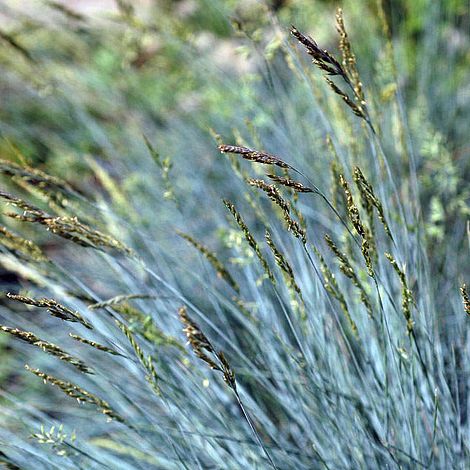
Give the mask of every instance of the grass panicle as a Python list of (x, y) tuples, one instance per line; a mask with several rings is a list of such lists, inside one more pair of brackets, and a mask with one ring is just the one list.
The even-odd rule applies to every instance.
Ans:
[(365, 114), (363, 108), (355, 103), (346, 92), (344, 92), (341, 88), (336, 85), (334, 81), (327, 77), (324, 78), (326, 82), (334, 93), (338, 95), (351, 110), (355, 115), (363, 119), (367, 119)]
[(6, 297), (12, 300), (28, 305), (46, 309), (53, 316), (69, 322), (77, 322), (89, 329), (92, 329), (92, 325), (87, 321), (83, 317), (79, 312), (70, 309), (52, 299), (47, 298), (35, 299), (17, 294), (7, 293)]
[[(194, 321), (190, 318), (187, 312), (187, 308), (184, 306), (179, 308), (178, 312), (180, 320), (184, 327), (183, 330), (193, 351), (197, 357), (207, 364), (212, 369), (222, 372), (224, 380), (230, 388), (236, 392), (237, 390), (234, 372), (222, 351), (216, 351), (209, 340)], [(206, 354), (210, 354), (215, 359), (213, 359)]]
[(11, 328), (0, 324), (0, 330), (13, 336), (21, 340), (41, 349), (45, 352), (60, 359), (60, 360), (70, 364), (77, 368), (80, 372), (91, 374), (94, 372), (82, 361), (69, 354), (54, 344), (43, 340), (39, 338), (31, 332), (24, 331), (17, 328)]
[[(272, 468), (277, 469), (273, 461), (271, 456), (264, 445), (252, 419), (248, 413), (242, 401), (237, 389), (236, 376), (225, 355), (222, 351), (216, 351), (209, 340), (194, 321), (190, 319), (185, 306), (181, 306), (178, 311), (180, 320), (184, 327), (183, 332), (185, 333), (189, 343), (196, 356), (208, 365), (211, 369), (216, 370), (222, 373), (224, 381), (233, 392), (237, 400), (237, 403), (245, 419), (249, 425), (259, 444), (266, 456)], [(206, 353), (211, 354), (214, 358), (214, 360), (209, 357)]]
[(150, 385), (153, 390), (159, 397), (162, 393), (159, 382), (160, 382), (160, 379), (153, 363), (152, 355), (145, 355), (137, 340), (131, 330), (123, 323), (119, 321), (116, 321), (117, 325), (125, 335), (134, 350), (136, 356), (141, 364), (144, 368), (146, 372), (145, 378)]
[(218, 146), (219, 151), (222, 153), (232, 153), (240, 155), (243, 158), (250, 161), (267, 165), (274, 165), (281, 168), (286, 169), (291, 168), (291, 166), (279, 158), (273, 155), (263, 151), (258, 151), (245, 147), (241, 146), (227, 145), (223, 144)]
[(119, 353), (113, 349), (110, 348), (93, 341), (87, 339), (75, 334), (69, 332), (69, 336), (73, 339), (83, 344), (85, 344), (100, 351), (108, 353), (112, 355), (118, 355), (122, 356), (123, 355)]
[(296, 281), (293, 270), (286, 258), (278, 248), (274, 242), (271, 235), (270, 231), (266, 228), (265, 234), (265, 238), (267, 243), (273, 254), (275, 261), (277, 265), (281, 270), (287, 282), (288, 286), (296, 292), (300, 298), (303, 304), (302, 292)]
[(306, 36), (293, 26), (291, 28), (291, 33), (305, 48), (307, 52), (312, 58), (313, 63), (330, 76), (340, 76), (347, 80), (347, 76), (345, 71), (341, 65), (333, 55), (326, 50), (322, 50), (314, 40), (313, 38)]
[[(320, 49), (318, 45), (313, 39), (302, 34), (292, 25), (291, 33), (305, 48), (307, 52), (312, 58), (313, 63), (325, 73), (324, 77), (327, 83), (334, 93), (340, 96), (341, 98), (354, 114), (368, 122), (370, 122), (363, 105), (364, 101), (362, 91), (362, 84), (358, 89), (351, 80), (347, 72), (333, 55), (326, 50)], [(342, 90), (329, 76), (338, 76), (342, 78), (346, 84), (353, 92), (355, 100), (350, 98), (349, 94)], [(362, 94), (362, 98), (358, 95), (358, 91)]]
[(363, 173), (359, 167), (354, 167), (354, 180), (364, 202), (370, 210), (373, 206), (377, 211), (377, 215), (379, 219), (383, 226), (386, 233), (390, 238), (393, 242), (393, 238), (388, 224), (385, 215), (383, 206), (381, 202), (375, 193), (372, 186), (365, 177)]
[(17, 294), (7, 293), (6, 297), (12, 300), (28, 305), (46, 309), (53, 316), (69, 322), (77, 322), (89, 329), (93, 328), (91, 324), (86, 320), (83, 317), (79, 312), (72, 310), (59, 303), (53, 299), (45, 298), (35, 299)]
[(336, 27), (341, 40), (339, 46), (342, 56), (342, 65), (353, 85), (355, 95), (359, 102), (360, 106), (365, 106), (366, 104), (362, 85), (357, 68), (356, 61), (356, 57), (352, 50), (352, 47), (344, 24), (343, 11), (341, 8), (337, 8), (336, 13)]
[(270, 280), (271, 282), (275, 284), (275, 279), (273, 274), (266, 259), (263, 255), (259, 246), (240, 214), (235, 207), (234, 204), (227, 200), (223, 200), (224, 204), (230, 212), (244, 235), (246, 240), (258, 259), (266, 275)]
[(169, 157), (162, 158), (146, 136), (144, 134), (144, 141), (147, 148), (152, 158), (155, 162), (160, 170), (164, 186), (164, 198), (176, 202), (175, 190), (170, 173), (173, 167), (173, 163)]
[(178, 312), (180, 320), (184, 327), (183, 331), (187, 338), (188, 342), (196, 356), (207, 364), (208, 364), (211, 369), (222, 371), (219, 365), (211, 358), (206, 354), (216, 354), (216, 353), (212, 345), (196, 323), (190, 318), (187, 312), (187, 308), (184, 306), (179, 308)]
[(338, 284), (335, 276), (329, 267), (324, 258), (318, 250), (314, 249), (316, 255), (320, 262), (320, 269), (324, 279), (324, 283), (323, 284), (326, 291), (330, 294), (332, 298), (336, 299), (345, 317), (354, 336), (358, 337), (358, 328), (352, 317), (345, 297)]
[(359, 291), (361, 301), (366, 308), (369, 317), (372, 317), (373, 313), (372, 304), (370, 299), (363, 284), (360, 280), (358, 276), (350, 262), (345, 253), (341, 252), (340, 250), (331, 237), (327, 233), (324, 237), (327, 244), (330, 249), (334, 254), (339, 261), (339, 265), (340, 269), (347, 278), (351, 279), (352, 283)]
[(316, 191), (305, 186), (301, 183), (292, 179), (287, 177), (283, 177), (271, 174), (266, 175), (273, 181), (283, 186), (285, 186), (297, 192), (302, 193), (312, 193)]
[(32, 368), (28, 365), (25, 365), (26, 370), (32, 373), (43, 380), (43, 381), (57, 387), (68, 396), (77, 400), (79, 404), (84, 403), (94, 404), (109, 420), (115, 420), (125, 424), (125, 420), (117, 412), (113, 410), (107, 402), (82, 388), (70, 382), (59, 379), (40, 370)]
[(230, 273), (216, 255), (205, 246), (201, 243), (191, 236), (180, 231), (178, 231), (177, 234), (187, 241), (203, 255), (215, 269), (218, 276), (223, 279), (226, 283), (230, 285), (235, 292), (240, 293), (240, 289), (238, 283), (234, 279)]
[(13, 213), (6, 213), (9, 217), (25, 222), (36, 223), (45, 226), (47, 230), (63, 238), (85, 247), (89, 247), (97, 249), (109, 248), (127, 255), (133, 255), (133, 251), (122, 243), (112, 237), (90, 227), (80, 222), (77, 217), (61, 216), (54, 216), (26, 202), (21, 199), (4, 192), (0, 190), (0, 197), (8, 203), (13, 205), (23, 210), (23, 214)]
[(385, 253), (385, 256), (389, 261), (400, 280), (401, 285), (402, 289), (402, 309), (403, 315), (406, 321), (408, 334), (412, 334), (414, 330), (414, 321), (412, 315), (412, 309), (414, 302), (413, 294), (409, 287), (406, 275), (403, 269), (402, 270), (391, 253)]
[(123, 295), (114, 297), (105, 301), (93, 304), (87, 308), (96, 309), (104, 309), (109, 308), (123, 317), (128, 323), (130, 331), (141, 336), (154, 345), (160, 347), (172, 347), (177, 349), (181, 352), (185, 352), (183, 345), (175, 338), (163, 332), (155, 323), (151, 315), (135, 307), (124, 299), (130, 300), (134, 298), (153, 298), (152, 296), (137, 294), (137, 297), (133, 294), (129, 295)]
[(362, 239), (361, 246), (361, 250), (367, 269), (369, 276), (373, 278), (375, 275), (374, 273), (372, 255), (373, 249), (371, 245), (371, 237), (370, 233), (364, 225), (362, 221), (358, 207), (356, 205), (348, 183), (342, 174), (339, 174), (339, 180), (340, 184), (343, 189), (346, 201), (348, 216), (353, 226)]
[(47, 256), (43, 252), (39, 246), (32, 241), (24, 238), (14, 233), (6, 228), (7, 227), (0, 226), (0, 244), (4, 246), (9, 250), (12, 250), (24, 256), (28, 259), (39, 262), (47, 261)]
[[(36, 168), (34, 168), (24, 163), (21, 165), (6, 160), (0, 159), (0, 174), (8, 176), (14, 180), (20, 179), (32, 186), (47, 192), (56, 194), (61, 193), (70, 196), (77, 195), (76, 190), (67, 182), (59, 178), (50, 175)], [(60, 200), (60, 196), (56, 197)]]
[(295, 237), (301, 240), (304, 245), (307, 241), (306, 232), (297, 221), (292, 218), (290, 205), (282, 196), (276, 186), (267, 183), (263, 180), (259, 179), (248, 179), (248, 184), (254, 187), (261, 189), (268, 197), (272, 201), (280, 208), (283, 214), (283, 218), (286, 223), (288, 231), (292, 232)]
[(103, 301), (95, 303), (88, 305), (88, 308), (92, 310), (97, 309), (116, 306), (117, 305), (128, 302), (129, 300), (144, 299), (153, 299), (156, 297), (148, 294), (126, 294), (124, 295), (118, 295)]

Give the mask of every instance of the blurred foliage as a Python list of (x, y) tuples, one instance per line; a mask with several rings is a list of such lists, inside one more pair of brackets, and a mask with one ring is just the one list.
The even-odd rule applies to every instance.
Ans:
[[(336, 50), (330, 25), (337, 2), (293, 0), (262, 3), (254, 1), (167, 0), (139, 4), (120, 1), (98, 15), (76, 10), (64, 3), (31, 1), (20, 6), (15, 2), (5, 2), (0, 9), (0, 65), (4, 71), (0, 77), (0, 128), (2, 157), (17, 162), (25, 159), (70, 181), (76, 188), (89, 193), (100, 187), (105, 197), (126, 202), (126, 194), (141, 192), (143, 199), (152, 179), (143, 182), (124, 161), (137, 162), (149, 157), (141, 135), (145, 134), (155, 146), (165, 165), (161, 178), (167, 181), (178, 170), (178, 161), (210, 144), (210, 128), (223, 135), (230, 135), (233, 129), (248, 126), (249, 139), (273, 135), (269, 123), (273, 115), (284, 127), (290, 118), (280, 100), (262, 98), (284, 93), (296, 101), (298, 116), (309, 115), (301, 91), (293, 88), (284, 41), (289, 24), (311, 33), (324, 47)], [(382, 0), (392, 36), (399, 81), (395, 84), (382, 24), (377, 20), (379, 0), (356, 2), (351, 0), (343, 2), (363, 81), (369, 86), (376, 114), (393, 121), (394, 136), (385, 136), (386, 151), (404, 153), (404, 147), (414, 146), (413, 164), (420, 180), (423, 212), (431, 239), (443, 240), (450, 220), (461, 219), (463, 231), (468, 212), (469, 148), (466, 124), (470, 118), (469, 36), (470, 17), (466, 1), (432, 2), (425, 0)], [(398, 88), (404, 109), (393, 111), (393, 96)], [(400, 137), (398, 121), (403, 121), (408, 134)], [(396, 167), (398, 175), (408, 169)]]
[[(300, 115), (307, 112), (300, 91), (293, 91), (289, 74), (289, 60), (284, 47), (287, 28), (291, 23), (311, 34), (328, 49), (335, 49), (330, 22), (337, 2), (293, 0), (272, 2), (238, 1), (181, 0), (144, 3), (116, 2), (115, 6), (97, 16), (78, 11), (64, 3), (32, 1), (20, 6), (14, 2), (5, 2), (1, 8), (0, 65), (5, 72), (1, 75), (0, 148), (3, 158), (19, 161), (23, 158), (67, 179), (80, 190), (91, 192), (100, 187), (110, 197), (126, 198), (126, 191), (144, 191), (149, 182), (136, 179), (130, 168), (124, 168), (123, 155), (131, 162), (141, 161), (146, 150), (140, 138), (144, 133), (156, 146), (166, 169), (163, 178), (168, 180), (173, 157), (177, 163), (182, 151), (197, 150), (190, 142), (195, 139), (202, 145), (210, 142), (209, 128), (227, 136), (242, 125), (251, 126), (251, 133), (270, 135), (269, 122), (272, 116), (279, 116), (279, 124), (288, 120), (280, 101), (262, 99), (280, 90), (296, 97)], [(362, 77), (375, 99), (374, 105), (376, 114), (395, 120), (396, 135), (386, 137), (387, 150), (402, 153), (405, 146), (413, 145), (418, 152), (413, 160), (420, 179), (424, 217), (429, 223), (429, 236), (442, 241), (449, 221), (468, 217), (469, 148), (466, 123), (470, 117), (469, 40), (469, 13), (466, 1), (432, 2), (425, 0), (382, 0), (391, 32), (400, 81), (395, 84), (382, 25), (377, 20), (379, 0), (356, 2), (351, 0), (343, 2)], [(396, 87), (406, 108), (390, 113)], [(403, 120), (409, 135), (398, 136), (398, 120)], [(117, 181), (121, 194), (109, 192), (112, 179)], [(275, 13), (277, 28), (271, 27)], [(97, 163), (102, 170), (96, 177)], [(399, 173), (407, 169), (394, 168)]]

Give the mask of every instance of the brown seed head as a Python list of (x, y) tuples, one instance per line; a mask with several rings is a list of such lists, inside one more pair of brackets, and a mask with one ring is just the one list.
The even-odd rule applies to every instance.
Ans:
[(244, 159), (262, 164), (273, 165), (277, 166), (281, 168), (291, 168), (291, 166), (279, 158), (273, 155), (263, 151), (258, 151), (245, 147), (241, 146), (227, 145), (224, 144), (217, 146), (221, 153), (232, 153), (240, 155)]

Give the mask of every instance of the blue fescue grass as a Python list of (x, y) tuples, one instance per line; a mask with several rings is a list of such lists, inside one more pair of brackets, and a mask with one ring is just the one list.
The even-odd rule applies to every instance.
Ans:
[[(67, 137), (50, 130), (51, 148), (82, 166), (85, 184), (64, 171), (73, 187), (92, 196), (71, 192), (58, 195), (42, 174), (14, 176), (4, 163), (5, 188), (54, 217), (76, 216), (85, 224), (128, 245), (133, 251), (127, 255), (109, 247), (85, 248), (25, 220), (1, 219), (10, 230), (40, 244), (49, 261), (34, 259), (17, 238), (1, 243), (0, 262), (17, 277), (4, 291), (19, 291), (30, 299), (51, 298), (82, 315), (94, 328), (50, 316), (46, 309), (5, 299), (0, 323), (35, 335), (80, 358), (95, 374), (81, 374), (66, 361), (60, 361), (15, 338), (7, 343), (9, 363), (0, 398), (0, 459), (15, 468), (282, 468), (447, 468), (464, 469), (469, 458), (468, 357), (468, 321), (458, 289), (469, 272), (463, 261), (468, 254), (462, 219), (465, 215), (465, 162), (452, 159), (442, 137), (448, 132), (427, 119), (429, 95), (420, 109), (410, 109), (394, 73), (374, 65), (364, 71), (364, 87), (372, 127), (358, 117), (326, 85), (301, 48), (288, 38), (288, 30), (265, 11), (269, 27), (243, 43), (252, 48), (257, 66), (250, 75), (226, 73), (208, 61), (195, 59), (190, 43), (180, 54), (195, 60), (194, 69), (215, 82), (214, 90), (206, 89), (208, 111), (197, 118), (168, 117), (162, 130), (156, 128), (147, 110), (127, 109), (123, 126), (110, 132), (106, 120), (96, 119), (79, 96), (61, 95), (80, 132), (67, 127)], [(290, 209), (288, 216), (262, 192), (246, 184), (246, 178), (264, 178), (275, 171), (316, 189), (313, 193), (297, 194), (277, 184)], [(216, 150), (223, 141), (273, 153), (294, 168), (289, 173)], [(391, 237), (354, 181), (354, 167), (359, 166), (383, 207)], [(382, 63), (391, 68), (391, 56), (386, 56), (387, 39), (370, 38)], [(306, 244), (286, 229), (286, 222), (301, 221), (305, 217)], [(270, 280), (246, 238), (249, 231), (275, 278)], [(446, 151), (453, 181), (447, 188), (437, 161)], [(93, 403), (79, 403), (68, 395), (74, 385), (95, 397)], [(221, 200), (230, 200), (247, 225), (244, 233)], [(264, 55), (268, 31), (277, 31), (281, 40), (269, 49), (270, 61)], [(116, 356), (69, 337), (69, 332), (117, 352)], [(46, 385), (23, 368), (24, 363), (48, 375)], [(344, 256), (344, 264), (324, 240), (326, 233)], [(74, 139), (82, 132), (89, 140), (85, 152)], [(353, 200), (348, 200), (338, 174), (347, 181)], [(5, 209), (27, 219), (29, 212), (9, 206)], [(182, 323), (178, 310), (184, 306), (190, 319)], [(354, 207), (367, 233), (362, 238)], [(116, 92), (116, 109), (127, 96)], [(239, 289), (234, 289), (224, 270), (229, 272)], [(61, 91), (73, 90), (73, 84), (64, 82)], [(429, 180), (435, 181), (435, 194), (430, 194)], [(179, 231), (189, 235), (192, 243), (177, 235)], [(365, 237), (370, 251), (360, 247)], [(370, 313), (360, 293), (370, 301)]]

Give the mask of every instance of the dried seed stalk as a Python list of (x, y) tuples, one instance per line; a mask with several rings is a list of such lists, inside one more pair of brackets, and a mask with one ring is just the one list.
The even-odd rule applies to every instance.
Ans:
[(460, 287), (460, 291), (464, 308), (465, 313), (470, 316), (470, 299), (467, 291), (467, 287), (465, 283)]
[(266, 175), (272, 180), (276, 182), (277, 183), (292, 189), (296, 192), (305, 193), (311, 193), (315, 192), (314, 190), (310, 188), (305, 186), (299, 182), (298, 182), (287, 177), (283, 177), (271, 174)]
[(292, 168), (291, 166), (279, 158), (273, 155), (263, 151), (257, 151), (243, 146), (225, 145), (224, 144), (217, 147), (221, 153), (234, 153), (239, 155), (243, 158), (247, 160), (263, 164), (279, 166), (281, 168)]
[[(222, 372), (224, 380), (231, 389), (237, 394), (237, 387), (234, 372), (227, 360), (223, 352), (217, 352), (196, 323), (188, 315), (186, 307), (184, 306), (178, 310), (180, 320), (184, 326), (183, 332), (185, 333), (189, 343), (196, 356), (207, 364), (208, 364), (211, 369)], [(213, 356), (214, 360), (207, 355), (209, 354)]]
[(49, 313), (54, 317), (60, 318), (61, 320), (68, 321), (73, 323), (76, 322), (80, 323), (87, 328), (91, 330), (93, 327), (76, 311), (70, 309), (52, 299), (43, 298), (41, 299), (33, 299), (22, 295), (12, 294), (8, 293), (5, 295), (10, 299), (28, 305), (41, 308), (46, 308)]
[(95, 342), (71, 333), (69, 333), (69, 336), (75, 340), (79, 342), (90, 346), (100, 351), (106, 352), (113, 355), (118, 355), (122, 356), (123, 355), (114, 350), (110, 348)]
[(63, 238), (85, 247), (89, 247), (97, 249), (110, 248), (131, 256), (133, 251), (120, 242), (108, 235), (102, 233), (80, 222), (77, 217), (69, 217), (53, 216), (40, 209), (33, 206), (22, 200), (0, 190), (0, 197), (9, 203), (23, 210), (23, 214), (11, 213), (5, 214), (11, 217), (26, 222), (37, 223), (44, 226), (53, 233)]
[(23, 238), (15, 234), (4, 227), (0, 225), (0, 243), (8, 249), (13, 250), (35, 261), (46, 261), (47, 258), (39, 247), (33, 242), (29, 240)]
[(266, 259), (262, 254), (260, 248), (258, 244), (249, 230), (243, 219), (235, 207), (231, 202), (227, 200), (223, 200), (224, 204), (231, 213), (235, 220), (237, 224), (243, 233), (247, 242), (257, 257), (265, 273), (272, 283), (275, 283), (275, 279), (273, 274)]
[(135, 337), (128, 327), (124, 324), (116, 320), (117, 325), (126, 336), (134, 350), (137, 357), (147, 373), (145, 378), (152, 388), (157, 395), (161, 396), (162, 393), (159, 384), (160, 379), (154, 366), (152, 358), (150, 355), (146, 356), (137, 341)]
[(290, 265), (287, 260), (277, 247), (272, 239), (271, 233), (266, 229), (265, 236), (266, 241), (274, 256), (276, 264), (277, 264), (283, 273), (287, 282), (288, 282), (290, 288), (292, 288), (299, 296), (303, 303), (302, 293), (295, 279), (294, 273)]
[(235, 291), (235, 292), (240, 293), (240, 289), (238, 285), (231, 275), (214, 253), (209, 250), (209, 249), (189, 235), (179, 231), (177, 231), (178, 234), (192, 245), (209, 261), (216, 271), (217, 275), (221, 278), (225, 280)]
[(352, 318), (345, 297), (341, 291), (334, 275), (332, 271), (331, 271), (323, 257), (318, 250), (314, 248), (315, 253), (320, 261), (320, 269), (323, 275), (324, 279), (324, 286), (326, 290), (331, 296), (337, 300), (350, 326), (351, 330), (356, 337), (358, 336), (358, 329), (356, 324)]
[(297, 238), (301, 240), (305, 245), (306, 241), (306, 233), (299, 223), (292, 218), (289, 203), (284, 200), (276, 186), (268, 184), (264, 180), (256, 179), (250, 179), (246, 182), (252, 186), (256, 187), (264, 191), (269, 198), (282, 210), (284, 219), (287, 225), (287, 229)]
[(414, 302), (412, 291), (409, 289), (407, 280), (405, 272), (399, 267), (397, 262), (393, 256), (389, 253), (385, 253), (386, 258), (388, 259), (398, 276), (402, 287), (402, 311), (405, 319), (407, 323), (407, 328), (408, 334), (412, 334), (414, 329), (414, 322), (412, 316), (411, 309)]
[(368, 313), (369, 317), (372, 317), (372, 307), (371, 302), (367, 293), (364, 287), (351, 264), (345, 254), (341, 252), (330, 236), (327, 233), (324, 238), (327, 244), (330, 249), (336, 256), (340, 263), (340, 269), (346, 277), (350, 279), (355, 287), (359, 290), (361, 301), (366, 308)]
[(107, 416), (109, 420), (115, 420), (124, 424), (124, 419), (117, 413), (113, 410), (107, 402), (76, 385), (70, 382), (61, 380), (53, 376), (47, 374), (37, 369), (32, 369), (29, 365), (25, 365), (26, 370), (41, 378), (45, 383), (49, 383), (57, 387), (68, 396), (76, 399), (79, 403), (86, 403), (93, 404)]
[(372, 258), (371, 254), (370, 235), (366, 230), (361, 220), (359, 211), (355, 203), (347, 181), (341, 173), (339, 176), (339, 180), (344, 192), (346, 198), (346, 202), (349, 219), (356, 230), (361, 237), (362, 238), (361, 249), (368, 273), (370, 277), (374, 277)]
[(15, 294), (7, 293), (6, 297), (24, 304), (47, 309), (49, 313), (53, 316), (69, 322), (79, 322), (88, 329), (92, 329), (92, 325), (85, 320), (79, 313), (68, 308), (51, 299), (45, 298), (35, 299)]
[(41, 349), (45, 352), (58, 358), (63, 361), (72, 365), (82, 372), (92, 374), (93, 372), (84, 362), (72, 356), (54, 344), (43, 340), (39, 338), (31, 332), (27, 332), (22, 330), (1, 325), (0, 330)]

